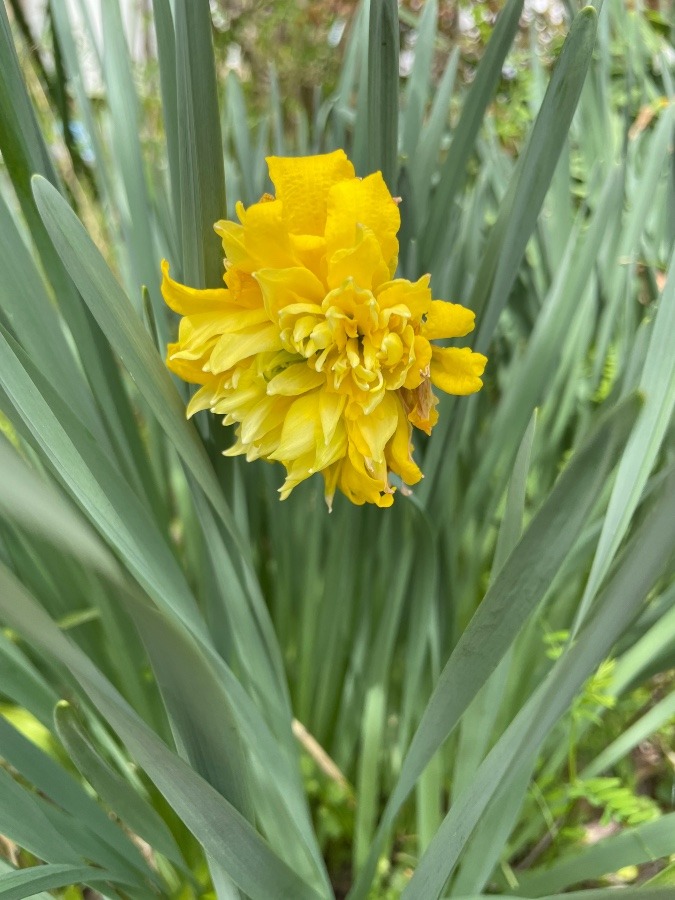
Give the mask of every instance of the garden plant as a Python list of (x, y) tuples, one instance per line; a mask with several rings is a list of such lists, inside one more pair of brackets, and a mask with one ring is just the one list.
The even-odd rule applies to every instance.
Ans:
[[(153, 0), (150, 21), (157, 61), (132, 62), (118, 0), (102, 0), (100, 36), (85, 4), (48, 0), (45, 53), (32, 44), (17, 0), (0, 7), (0, 896), (278, 900), (606, 897), (664, 900), (675, 897), (675, 430), (675, 53), (669, 3), (566, 2), (560, 28), (542, 44), (539, 14), (521, 0), (471, 7), (483, 45), (476, 61), (439, 30), (437, 0), (400, 7), (394, 0), (363, 1), (347, 16), (337, 79), (291, 105), (272, 67), (254, 95), (236, 71), (225, 72), (213, 31), (219, 4), (200, 0)], [(401, 25), (415, 50), (409, 71), (400, 77)]]

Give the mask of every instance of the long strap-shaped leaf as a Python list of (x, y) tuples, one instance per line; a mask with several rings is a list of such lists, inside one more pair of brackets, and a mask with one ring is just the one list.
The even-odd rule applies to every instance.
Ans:
[(216, 791), (163, 743), (141, 720), (80, 649), (65, 637), (33, 598), (5, 567), (0, 567), (0, 613), (5, 622), (69, 669), (101, 713), (176, 812), (202, 844), (205, 850), (252, 900), (268, 900), (273, 897), (283, 900), (319, 900), (321, 896), (294, 873), (273, 852), (251, 825)]
[(399, 45), (398, 8), (396, 0), (370, 0), (369, 40), (368, 45), (368, 92), (367, 99), (368, 121), (368, 171), (380, 170), (389, 189), (394, 192), (396, 185), (398, 154), (399, 72)]
[(591, 571), (577, 616), (576, 627), (582, 622), (590, 607), (594, 594), (606, 573), (625, 534), (658, 454), (675, 410), (675, 353), (673, 349), (673, 336), (675, 332), (675, 251), (671, 257), (667, 282), (660, 299), (653, 324), (646, 360), (639, 387), (646, 399), (644, 410), (632, 435), (619, 467)]
[(280, 804), (281, 813), (277, 818), (286, 822), (286, 836), (297, 829), (300, 839), (296, 845), (302, 866), (306, 868), (309, 858), (314, 862), (307, 872), (329, 883), (313, 834), (298, 773), (296, 751), (288, 721), (288, 741), (284, 742), (282, 712), (272, 729), (228, 666), (209, 644), (202, 642), (197, 646), (187, 630), (179, 627), (173, 618), (152, 613), (143, 595), (130, 584), (121, 568), (66, 501), (22, 462), (14, 451), (0, 442), (0, 469), (8, 476), (0, 481), (0, 511), (97, 572), (118, 592), (147, 647), (177, 735), (187, 755), (201, 775), (230, 799), (245, 798), (232, 780), (248, 781), (244, 763), (235, 759), (240, 753), (237, 736), (232, 732), (230, 706), (235, 715), (237, 727), (256, 761), (258, 770), (267, 774), (268, 780), (263, 786), (270, 794), (269, 801)]
[(435, 260), (442, 260), (447, 249), (447, 219), (459, 190), (467, 177), (466, 169), (488, 104), (501, 77), (502, 66), (519, 26), (523, 0), (511, 0), (501, 12), (474, 80), (464, 103), (461, 116), (454, 133), (453, 140), (442, 169), (439, 185), (432, 199), (430, 215), (421, 244), (423, 265), (431, 269)]
[[(501, 313), (507, 301), (529, 239), (533, 231), (575, 111), (591, 58), (597, 25), (597, 14), (592, 7), (587, 7), (578, 14), (573, 23), (555, 68), (526, 149), (521, 158), (483, 252), (475, 285), (467, 305), (477, 313), (479, 326), (478, 336), (474, 342), (475, 348), (484, 352), (488, 347)], [(471, 402), (462, 404), (456, 416), (443, 416), (431, 438), (425, 462), (426, 478), (419, 491), (432, 508), (435, 517), (443, 515), (438, 498), (445, 495), (438, 488), (438, 481), (442, 476), (442, 464), (447, 456), (448, 439), (451, 428), (456, 434)]]
[(542, 598), (576, 540), (581, 527), (599, 494), (635, 419), (639, 406), (634, 397), (604, 418), (561, 476), (553, 490), (498, 575), (449, 659), (430, 699), (402, 767), (400, 778), (387, 804), (367, 862), (350, 896), (350, 900), (365, 897), (386, 834), (398, 811), (435, 752), (444, 742)]
[(597, 14), (594, 8), (586, 7), (575, 17), (555, 67), (527, 146), (520, 160), (484, 253), (480, 275), (469, 304), (479, 316), (480, 323), (476, 345), (478, 349), (486, 350), (500, 314), (506, 303), (526, 246), (534, 227), (552, 178), (581, 94), (594, 46), (597, 27)]
[(247, 560), (249, 553), (236, 530), (231, 513), (204, 449), (194, 429), (185, 420), (183, 404), (147, 332), (143, 327), (130, 302), (77, 217), (57, 191), (41, 177), (34, 178), (34, 194), (40, 214), (58, 253), (86, 303), (173, 445), (218, 513), (233, 539), (242, 560)]
[[(556, 664), (545, 681), (521, 710), (480, 767), (470, 788), (464, 791), (454, 803), (420, 863), (412, 880), (403, 894), (404, 900), (434, 900), (441, 895), (444, 885), (457, 863), (460, 854), (490, 801), (497, 793), (519, 759), (531, 757), (572, 702), (585, 681), (593, 672), (637, 614), (646, 596), (667, 565), (675, 546), (675, 474), (672, 470), (665, 489), (625, 549), (620, 563), (597, 602), (597, 612), (572, 646)], [(569, 882), (550, 883), (554, 888), (586, 878), (582, 869), (576, 879), (572, 870)], [(672, 827), (668, 848), (673, 848), (673, 831)], [(641, 862), (645, 857), (644, 852), (635, 859)], [(546, 891), (544, 875), (540, 887)]]
[(544, 892), (563, 889), (567, 886), (597, 879), (616, 869), (618, 862), (621, 867), (652, 862), (658, 859), (671, 856), (675, 847), (675, 813), (670, 813), (660, 818), (620, 832), (557, 862), (544, 870), (525, 873), (518, 887), (519, 892), (526, 897), (539, 897)]
[[(627, 887), (623, 888), (601, 888), (567, 893), (548, 895), (540, 900), (616, 900), (616, 896), (619, 891), (622, 900), (672, 900), (673, 894), (673, 887)], [(495, 895), (474, 894), (470, 895), (461, 895), (453, 896), (451, 900), (493, 900)], [(508, 894), (510, 900), (526, 900), (521, 896), (515, 894)]]
[[(89, 860), (105, 867), (132, 883), (147, 884), (156, 877), (137, 848), (75, 778), (49, 755), (41, 750), (0, 716), (0, 755), (6, 764), (13, 767), (40, 796), (47, 799), (54, 811), (63, 813), (62, 822), (72, 821), (84, 827), (90, 840)], [(83, 848), (78, 843), (74, 833), (64, 832), (70, 843), (82, 853)], [(185, 866), (177, 849), (173, 856), (178, 865)], [(13, 808), (11, 814), (13, 821), (21, 819)], [(155, 848), (164, 853), (164, 845), (158, 844)], [(70, 861), (62, 857), (60, 861)]]
[(169, 141), (178, 143), (180, 182), (183, 265), (183, 277), (191, 285), (202, 288), (222, 285), (222, 253), (219, 241), (213, 231), (213, 224), (225, 215), (226, 207), (223, 152), (209, 4), (207, 0), (173, 0), (175, 44), (178, 135), (167, 135)]
[(0, 874), (0, 900), (22, 900), (27, 897), (33, 897), (42, 891), (51, 891), (63, 887), (75, 884), (86, 884), (99, 886), (111, 881), (111, 877), (105, 870), (88, 866), (77, 866), (62, 864), (46, 864)]

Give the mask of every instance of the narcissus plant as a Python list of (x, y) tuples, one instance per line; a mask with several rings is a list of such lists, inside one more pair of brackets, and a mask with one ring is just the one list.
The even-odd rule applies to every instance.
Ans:
[(436, 346), (435, 340), (466, 336), (474, 327), (474, 313), (461, 305), (432, 299), (428, 274), (414, 282), (396, 277), (400, 212), (379, 172), (360, 179), (342, 150), (327, 154), (301, 158), (270, 157), (267, 162), (276, 193), (248, 207), (237, 204), (238, 223), (223, 220), (214, 225), (225, 249), (224, 289), (196, 290), (173, 281), (165, 261), (162, 290), (166, 303), (182, 317), (177, 341), (168, 347), (168, 367), (186, 381), (201, 385), (188, 404), (188, 416), (205, 409), (224, 417), (224, 424), (236, 424), (236, 441), (225, 453), (282, 462), (288, 475), (280, 490), (282, 499), (311, 474), (322, 472), (329, 508), (337, 488), (356, 504), (392, 505), (395, 488), (390, 481), (391, 472), (411, 486), (423, 477), (412, 457), (412, 428), (430, 433), (438, 417), (433, 386), (450, 394), (467, 395), (481, 389), (486, 358), (468, 348)]

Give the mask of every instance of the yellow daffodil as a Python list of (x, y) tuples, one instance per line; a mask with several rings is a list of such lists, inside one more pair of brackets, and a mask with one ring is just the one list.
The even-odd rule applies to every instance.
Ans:
[(321, 471), (329, 508), (337, 488), (353, 502), (389, 506), (394, 500), (390, 472), (412, 486), (423, 476), (412, 458), (412, 427), (430, 433), (438, 417), (432, 385), (450, 394), (467, 395), (480, 389), (486, 357), (469, 349), (437, 346), (434, 340), (461, 337), (474, 328), (474, 313), (460, 305), (432, 299), (428, 274), (414, 282), (396, 277), (400, 214), (379, 172), (360, 180), (343, 151), (328, 154), (304, 158), (268, 158), (268, 166), (277, 196), (265, 196), (247, 209), (237, 204), (238, 223), (223, 220), (214, 225), (223, 242), (225, 257), (224, 289), (195, 290), (170, 279), (168, 264), (164, 261), (162, 290), (166, 303), (182, 316), (177, 341), (168, 347), (168, 367), (186, 381), (201, 385), (188, 405), (188, 417), (203, 408), (224, 417), (224, 424), (236, 424), (236, 442), (224, 453), (280, 461), (288, 473), (280, 492), (284, 500), (298, 483)]

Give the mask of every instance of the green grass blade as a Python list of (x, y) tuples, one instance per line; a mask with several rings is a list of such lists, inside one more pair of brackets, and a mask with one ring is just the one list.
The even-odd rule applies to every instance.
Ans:
[(62, 387), (65, 394), (70, 396), (102, 443), (107, 442), (90, 393), (64, 336), (58, 314), (47, 293), (46, 288), (29, 250), (22, 239), (2, 195), (0, 195), (0, 265), (3, 275), (0, 285), (0, 305), (16, 337), (37, 362), (45, 376)]
[(396, 190), (398, 162), (399, 66), (399, 43), (398, 6), (396, 0), (370, 0), (370, 11), (368, 45), (368, 91), (367, 98), (368, 120), (368, 160), (367, 167), (369, 172), (381, 171), (387, 185), (392, 192)]
[(102, 869), (81, 865), (77, 866), (64, 864), (47, 864), (22, 869), (12, 872), (4, 872), (0, 874), (0, 900), (22, 900), (27, 897), (35, 897), (39, 891), (51, 891), (79, 883), (105, 887), (105, 883), (111, 881), (111, 876)]
[[(154, 877), (142, 855), (124, 833), (83, 789), (81, 785), (55, 761), (12, 727), (4, 718), (0, 717), (0, 752), (4, 760), (18, 771), (43, 797), (48, 798), (55, 808), (69, 815), (61, 820), (66, 823), (71, 815), (88, 833), (91, 846), (90, 852), (97, 855), (89, 857), (132, 882)], [(84, 848), (77, 845), (77, 835), (65, 829), (64, 834), (82, 856)]]
[(41, 171), (53, 184), (58, 185), (57, 177), (39, 128), (35, 114), (26, 89), (13, 42), (6, 9), (4, 5), (0, 10), (0, 144), (4, 162), (11, 174), (20, 203), (29, 221), (31, 205), (30, 178), (35, 171)]
[(35, 179), (36, 199), (50, 235), (76, 283), (83, 298), (173, 445), (183, 459), (229, 529), (233, 530), (232, 517), (205, 451), (193, 427), (186, 423), (183, 404), (151, 340), (122, 290), (76, 216), (57, 192), (42, 179)]
[(623, 731), (623, 733), (602, 750), (600, 754), (579, 774), (581, 779), (591, 778), (600, 774), (610, 768), (629, 754), (631, 750), (652, 736), (664, 725), (675, 718), (675, 691), (656, 703), (651, 709)]
[(145, 646), (167, 709), (178, 749), (190, 762), (193, 768), (218, 791), (249, 821), (253, 821), (248, 772), (240, 735), (234, 720), (230, 701), (216, 672), (209, 664), (200, 648), (179, 624), (143, 602), (134, 602), (129, 609)]
[[(172, 208), (174, 242), (178, 243), (178, 237), (182, 235), (182, 213), (180, 163), (180, 133), (178, 113), (178, 89), (175, 33), (170, 0), (153, 0), (153, 19), (157, 43), (164, 129), (167, 148), (168, 174)], [(176, 260), (177, 276), (183, 277), (182, 258)]]
[[(501, 475), (502, 483), (507, 474), (520, 437), (536, 404), (544, 402), (561, 365), (561, 358), (571, 321), (578, 312), (579, 302), (592, 278), (598, 255), (606, 234), (606, 224), (612, 215), (620, 215), (622, 171), (617, 169), (607, 180), (588, 229), (582, 230), (584, 211), (580, 212), (577, 224), (570, 236), (561, 262), (534, 326), (524, 353), (510, 379), (508, 386), (490, 424), (491, 431), (472, 484), (469, 489), (468, 509), (474, 508), (480, 492), (493, 487), (496, 473)], [(501, 484), (497, 481), (496, 496), (501, 495)]]
[(517, 890), (523, 897), (536, 897), (587, 881), (592, 881), (630, 865), (638, 865), (671, 856), (675, 847), (675, 812), (654, 821), (645, 823), (604, 839), (591, 847), (576, 852), (568, 859), (558, 861), (544, 871), (527, 873), (521, 878)]
[(670, 260), (669, 273), (652, 325), (652, 332), (639, 388), (645, 397), (645, 406), (628, 443), (619, 468), (592, 567), (576, 619), (575, 628), (582, 622), (589, 609), (596, 591), (625, 535), (669, 426), (675, 406), (675, 356), (673, 352), (672, 337), (675, 332), (675, 252)]
[(222, 139), (209, 6), (208, 0), (175, 0), (173, 6), (177, 71), (178, 125), (183, 264), (182, 273), (186, 282), (196, 288), (216, 287), (222, 284), (223, 268), (220, 242), (213, 230), (214, 223), (225, 215), (226, 205)]
[(657, 501), (627, 547), (621, 561), (598, 601), (597, 613), (567, 652), (559, 659), (546, 680), (517, 715), (479, 769), (472, 785), (457, 798), (402, 896), (406, 900), (430, 900), (441, 895), (445, 883), (455, 866), (461, 852), (491, 799), (508, 781), (509, 774), (518, 760), (535, 754), (548, 733), (572, 702), (582, 685), (607, 655), (618, 638), (639, 612), (641, 604), (669, 562), (675, 542), (675, 476), (671, 476), (663, 495)]
[(38, 387), (0, 333), (0, 383), (21, 420), (50, 464), (101, 533), (117, 551), (138, 580), (160, 605), (166, 605), (191, 628), (198, 633), (203, 631), (203, 623), (191, 591), (164, 537), (155, 526), (148, 512), (114, 466), (91, 439), (76, 417), (44, 383)]
[[(7, 452), (9, 479), (0, 482), (0, 507), (8, 516), (102, 574), (119, 592), (118, 602), (125, 604), (151, 651), (152, 660), (169, 706), (174, 713), (178, 740), (195, 762), (195, 767), (225, 791), (232, 786), (224, 781), (229, 768), (222, 765), (223, 758), (233, 763), (231, 742), (222, 747), (225, 735), (224, 724), (230, 717), (230, 703), (240, 731), (256, 762), (256, 771), (263, 773), (261, 789), (271, 795), (266, 802), (276, 806), (276, 821), (285, 823), (284, 841), (297, 830), (298, 841), (285, 851), (289, 859), (297, 857), (297, 865), (308, 870), (309, 877), (327, 878), (311, 826), (297, 765), (297, 748), (291, 733), (291, 716), (284, 684), (263, 678), (252, 683), (251, 693), (264, 697), (266, 718), (272, 722), (270, 727), (230, 669), (209, 645), (202, 643), (198, 650), (186, 635), (164, 620), (147, 621), (152, 614), (144, 600), (129, 587), (115, 563), (66, 502), (24, 466), (13, 452)], [(247, 640), (249, 661), (262, 658), (257, 643), (256, 622), (250, 631), (236, 633), (240, 640)], [(224, 576), (232, 568), (221, 556), (214, 558)], [(240, 608), (229, 612), (246, 617)], [(179, 698), (185, 693), (188, 699), (181, 705)], [(247, 777), (241, 774), (242, 786)], [(271, 828), (274, 823), (262, 822)]]
[(436, 261), (447, 258), (447, 223), (448, 215), (466, 178), (466, 169), (489, 102), (501, 77), (502, 66), (518, 28), (524, 0), (511, 0), (501, 12), (473, 82), (464, 103), (461, 116), (454, 133), (453, 140), (442, 168), (439, 184), (432, 199), (429, 218), (421, 243), (423, 269), (434, 269)]
[(70, 704), (63, 699), (55, 708), (54, 717), (57, 732), (70, 757), (82, 775), (92, 786), (101, 799), (133, 833), (140, 836), (155, 849), (180, 868), (185, 870), (185, 862), (175, 841), (164, 821), (150, 804), (126, 781), (112, 770), (101, 757), (87, 737)]
[(30, 712), (46, 727), (50, 727), (53, 708), (58, 699), (52, 688), (13, 642), (0, 632), (0, 681), (5, 696), (14, 703)]
[(420, 222), (426, 222), (428, 215), (429, 196), (432, 189), (432, 177), (437, 167), (444, 133), (448, 126), (450, 100), (454, 89), (460, 55), (460, 50), (457, 46), (450, 54), (441, 79), (437, 87), (429, 115), (415, 152), (414, 165), (409, 167), (410, 175), (415, 191), (415, 200)]
[(488, 591), (469, 626), (460, 639), (436, 685), (402, 767), (400, 777), (384, 811), (363, 876), (358, 880), (350, 898), (361, 898), (374, 868), (386, 832), (405, 799), (434, 753), (444, 742), (543, 596), (576, 540), (585, 517), (600, 493), (638, 411), (638, 403), (634, 399), (627, 405), (622, 405), (602, 421), (568, 466)]
[(151, 297), (156, 318), (164, 335), (165, 306), (160, 293), (156, 270), (158, 253), (155, 247), (151, 207), (144, 167), (143, 154), (139, 135), (140, 113), (120, 7), (117, 2), (106, 2), (101, 6), (103, 35), (103, 72), (105, 79), (107, 102), (110, 114), (110, 138), (116, 170), (123, 186), (125, 203), (119, 204), (127, 247), (127, 253), (132, 265), (133, 284), (129, 286), (130, 296), (138, 313), (142, 308), (141, 288), (145, 285)]
[(406, 157), (412, 160), (419, 142), (429, 90), (438, 12), (438, 0), (429, 0), (424, 6), (418, 24), (413, 67), (409, 77), (405, 97), (405, 110), (403, 118), (402, 150)]
[(211, 856), (217, 861), (240, 888), (253, 900), (268, 900), (273, 896), (283, 900), (319, 900), (322, 896), (298, 877), (280, 860), (247, 822), (229, 803), (178, 757), (143, 723), (79, 648), (67, 640), (31, 596), (6, 568), (0, 566), (0, 612), (7, 623), (44, 651), (67, 666), (103, 716), (125, 744), (136, 761), (140, 765)]
[(481, 276), (468, 304), (479, 316), (479, 328), (475, 346), (484, 350), (488, 345), (502, 310), (506, 303), (526, 246), (534, 227), (552, 178), (581, 93), (592, 54), (597, 26), (597, 14), (592, 7), (585, 7), (573, 22), (554, 70), (527, 146), (518, 164), (517, 169), (484, 253)]
[[(657, 887), (651, 888), (646, 886), (642, 887), (625, 886), (618, 889), (613, 887), (589, 889), (581, 891), (547, 895), (540, 900), (613, 900), (620, 889), (622, 900), (672, 900), (672, 887)], [(452, 900), (489, 900), (495, 894), (473, 894), (471, 895), (451, 895)], [(525, 898), (515, 893), (510, 893), (506, 895), (513, 900), (525, 900)]]

